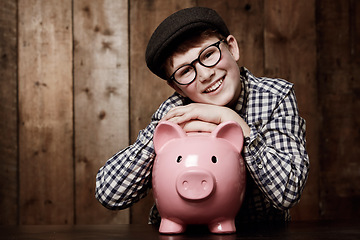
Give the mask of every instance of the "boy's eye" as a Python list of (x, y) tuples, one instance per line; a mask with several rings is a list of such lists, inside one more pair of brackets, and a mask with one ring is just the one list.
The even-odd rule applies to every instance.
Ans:
[(213, 56), (214, 51), (212, 50), (208, 50), (210, 51), (206, 51), (203, 55), (203, 58), (206, 59), (211, 58), (212, 54)]
[(200, 62), (205, 65), (213, 65), (214, 63), (217, 59), (219, 55), (219, 52), (216, 47), (210, 47), (204, 51), (201, 55), (200, 58)]
[(178, 75), (182, 77), (189, 75), (192, 71), (193, 68), (190, 66), (183, 66), (180, 70), (179, 72), (178, 70)]

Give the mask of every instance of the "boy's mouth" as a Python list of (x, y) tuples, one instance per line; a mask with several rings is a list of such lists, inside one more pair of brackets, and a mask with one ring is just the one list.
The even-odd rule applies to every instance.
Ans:
[(204, 93), (208, 93), (216, 91), (222, 84), (223, 82), (223, 78), (220, 79), (212, 84), (212, 85), (204, 90)]

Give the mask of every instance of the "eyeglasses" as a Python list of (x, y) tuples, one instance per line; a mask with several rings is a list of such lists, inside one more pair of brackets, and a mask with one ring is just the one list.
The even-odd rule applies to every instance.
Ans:
[(207, 67), (212, 67), (214, 66), (220, 61), (221, 57), (220, 43), (226, 40), (223, 39), (207, 47), (203, 50), (200, 53), (197, 59), (196, 59), (189, 64), (186, 64), (180, 67), (170, 76), (170, 80), (174, 81), (180, 85), (187, 85), (192, 83), (195, 79), (197, 75), (197, 72), (194, 63), (198, 61), (202, 66)]

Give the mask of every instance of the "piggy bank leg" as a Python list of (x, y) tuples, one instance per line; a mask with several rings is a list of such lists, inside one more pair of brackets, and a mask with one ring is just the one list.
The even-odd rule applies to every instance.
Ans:
[(226, 220), (216, 221), (212, 222), (208, 227), (210, 231), (210, 232), (220, 234), (226, 234), (235, 233), (236, 231), (236, 229), (234, 219), (224, 219)]
[(162, 218), (161, 221), (160, 225), (159, 232), (165, 234), (175, 234), (182, 233), (184, 232), (186, 227), (184, 227), (186, 226), (181, 224), (165, 218)]

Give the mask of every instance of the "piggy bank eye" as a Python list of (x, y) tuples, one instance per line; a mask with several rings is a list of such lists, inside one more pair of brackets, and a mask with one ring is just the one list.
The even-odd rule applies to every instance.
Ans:
[(213, 163), (217, 163), (218, 161), (216, 156), (212, 156), (211, 160), (212, 160)]
[(178, 156), (177, 159), (177, 163), (180, 163), (182, 160), (182, 156)]

